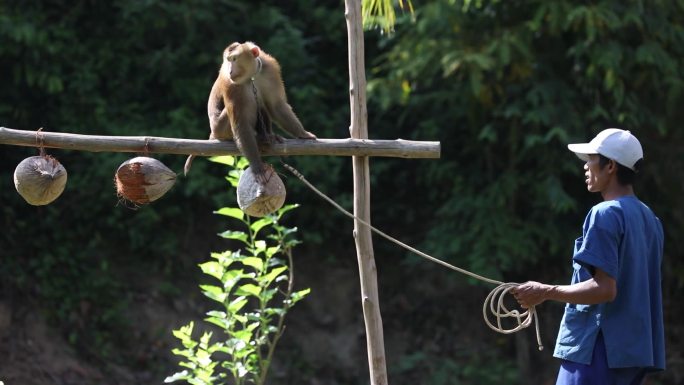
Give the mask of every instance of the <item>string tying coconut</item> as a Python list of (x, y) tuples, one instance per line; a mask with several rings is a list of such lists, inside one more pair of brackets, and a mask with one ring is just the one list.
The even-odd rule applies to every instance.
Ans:
[(176, 174), (161, 162), (153, 158), (142, 156), (130, 159), (121, 164), (117, 170), (115, 176), (115, 182), (118, 196), (136, 204), (146, 204), (156, 200), (163, 196), (174, 185), (176, 178)]
[(67, 180), (67, 173), (65, 168), (54, 157), (47, 155), (34, 156), (24, 159), (16, 168), (14, 174), (14, 182), (16, 190), (29, 204), (37, 206), (49, 204), (58, 198), (64, 190)]
[(237, 199), (239, 207), (248, 215), (256, 217), (262, 217), (276, 211), (282, 207), (284, 203), (286, 195), (286, 189), (281, 179), (270, 165), (265, 164), (267, 182), (263, 184), (258, 183), (250, 167), (244, 170), (238, 182), (237, 193)]

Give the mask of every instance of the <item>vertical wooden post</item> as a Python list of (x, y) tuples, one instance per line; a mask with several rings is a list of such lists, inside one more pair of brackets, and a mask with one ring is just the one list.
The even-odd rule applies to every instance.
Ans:
[[(371, 385), (388, 385), (386, 366), (382, 320), (380, 312), (376, 269), (370, 228), (355, 220), (354, 225), (354, 235), (356, 246), (360, 277), (362, 305), (365, 325)], [(350, 133), (352, 138), (361, 139), (368, 139), (364, 45), (364, 38), (361, 15), (361, 0), (345, 0), (345, 14), (348, 31), (349, 68), (350, 80), (350, 96), (351, 118)], [(370, 199), (369, 158), (364, 156), (353, 156), (354, 200), (354, 215), (370, 224)]]

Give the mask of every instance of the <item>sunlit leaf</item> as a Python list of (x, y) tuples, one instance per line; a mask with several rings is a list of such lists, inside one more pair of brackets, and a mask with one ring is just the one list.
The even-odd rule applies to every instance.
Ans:
[(230, 166), (234, 166), (235, 164), (235, 157), (230, 155), (226, 155), (224, 156), (217, 156), (209, 157), (208, 159), (213, 162), (223, 164)]
[(230, 302), (228, 307), (228, 311), (233, 314), (239, 312), (248, 302), (248, 300), (243, 296), (241, 296), (234, 299)]
[(187, 370), (183, 370), (183, 371), (175, 373), (174, 375), (167, 377), (164, 379), (164, 383), (169, 383), (181, 380), (186, 380), (190, 378), (189, 373)]
[(279, 220), (283, 215), (292, 210), (299, 207), (299, 204), (287, 204), (289, 205), (285, 205), (282, 207), (277, 211), (277, 216)]
[(241, 295), (249, 295), (256, 296), (258, 297), (261, 292), (261, 288), (260, 287), (253, 284), (246, 284), (241, 286), (236, 290), (236, 294)]
[(230, 322), (224, 318), (216, 317), (209, 317), (205, 318), (206, 321), (215, 325), (223, 329), (226, 329), (230, 327)]
[(200, 285), (204, 295), (211, 299), (221, 303), (225, 301), (227, 295), (221, 287), (210, 285)]
[(248, 244), (248, 234), (242, 231), (233, 231), (229, 230), (218, 234), (223, 238), (228, 239), (238, 240), (246, 244)]
[(291, 297), (292, 303), (293, 304), (303, 299), (306, 295), (310, 294), (311, 290), (312, 289), (308, 288), (292, 293)]
[(225, 271), (225, 267), (218, 262), (214, 261), (209, 261), (199, 265), (203, 273), (207, 274), (221, 280)]
[(273, 223), (273, 219), (271, 217), (267, 216), (258, 220), (251, 224), (251, 228), (254, 235), (256, 236), (262, 228), (269, 225)]
[(216, 214), (222, 215), (234, 218), (239, 220), (242, 221), (244, 220), (244, 215), (243, 211), (238, 208), (226, 207), (225, 207), (213, 212)]
[(280, 267), (272, 269), (263, 279), (264, 280), (266, 285), (268, 286), (282, 273), (288, 269), (286, 266), (282, 266), (284, 267)]
[(246, 257), (241, 260), (241, 261), (244, 265), (252, 267), (258, 271), (259, 272), (263, 271), (264, 264), (262, 259), (257, 257)]

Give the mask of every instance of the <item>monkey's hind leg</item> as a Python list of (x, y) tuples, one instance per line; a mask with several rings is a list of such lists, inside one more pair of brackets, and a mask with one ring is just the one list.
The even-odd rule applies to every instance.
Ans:
[(283, 101), (273, 106), (272, 110), (273, 116), (273, 120), (285, 131), (297, 138), (304, 139), (316, 139), (316, 137), (313, 133), (306, 131), (291, 107), (287, 102)]

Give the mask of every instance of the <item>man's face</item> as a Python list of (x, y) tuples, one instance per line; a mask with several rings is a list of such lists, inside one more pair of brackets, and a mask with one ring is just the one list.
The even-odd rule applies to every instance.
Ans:
[(588, 161), (584, 164), (585, 176), (585, 181), (588, 191), (593, 192), (601, 192), (607, 187), (610, 177), (610, 172), (612, 161), (611, 161), (602, 168), (600, 167), (599, 162), (600, 158), (598, 154), (591, 154)]

